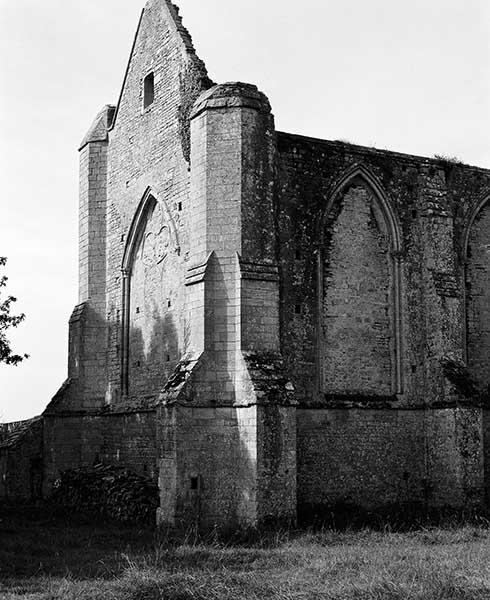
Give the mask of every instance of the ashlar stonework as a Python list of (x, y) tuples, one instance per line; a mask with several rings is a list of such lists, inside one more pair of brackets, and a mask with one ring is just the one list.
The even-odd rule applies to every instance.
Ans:
[[(161, 491), (157, 522), (169, 525), (256, 526), (273, 518), (295, 522), (298, 514), (344, 502), (372, 509), (412, 502), (432, 506), (481, 506), (490, 500), (490, 170), (276, 131), (269, 101), (255, 86), (243, 83), (213, 84), (196, 53), (176, 7), (168, 0), (149, 0), (140, 19), (119, 101), (100, 110), (80, 147), (80, 296), (69, 322), (68, 378), (39, 419), (23, 426), (22, 435), (0, 443), (0, 495), (23, 496), (41, 492), (28, 478), (42, 476), (42, 494), (48, 495), (57, 476), (65, 469), (97, 463), (120, 464), (157, 480)], [(14, 476), (12, 456), (22, 455), (22, 471)]]

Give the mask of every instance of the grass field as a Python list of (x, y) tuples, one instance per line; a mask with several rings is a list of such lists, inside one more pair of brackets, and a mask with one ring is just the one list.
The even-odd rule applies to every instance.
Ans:
[(383, 532), (368, 530), (336, 532), (331, 530), (269, 534), (260, 538), (238, 542), (198, 541), (192, 538), (170, 541), (148, 529), (133, 529), (117, 526), (43, 519), (32, 520), (4, 514), (0, 521), (0, 599), (5, 600), (24, 599), (35, 600), (235, 600), (239, 599), (308, 600), (395, 600), (449, 600), (490, 599), (490, 529), (484, 526), (429, 528), (403, 533)]

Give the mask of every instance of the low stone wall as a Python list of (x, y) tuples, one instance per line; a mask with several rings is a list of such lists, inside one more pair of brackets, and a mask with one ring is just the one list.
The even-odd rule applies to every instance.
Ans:
[(100, 463), (122, 465), (139, 474), (145, 475), (156, 480), (155, 413), (152, 409), (138, 412), (112, 413), (95, 415), (81, 414), (45, 415), (44, 420), (44, 460), (45, 464), (44, 483), (44, 495), (50, 495), (53, 484), (60, 472), (68, 469)]
[(38, 417), (27, 421), (3, 424), (0, 430), (0, 500), (5, 499), (9, 501), (18, 500), (30, 500), (41, 497), (42, 479), (42, 454), (43, 420)]
[[(484, 495), (483, 470), (483, 448), (481, 410), (470, 408), (440, 409), (436, 410), (351, 409), (299, 409), (297, 414), (298, 432), (297, 456), (298, 460), (298, 507), (301, 512), (312, 506), (329, 506), (338, 503), (354, 504), (367, 509), (414, 502), (424, 502), (431, 506), (450, 506), (462, 508), (482, 504)], [(490, 428), (487, 420), (486, 435), (490, 440)]]
[(330, 505), (340, 502), (353, 503), (367, 508), (398, 503), (406, 500), (421, 501), (424, 497), (424, 441), (419, 412), (413, 411), (336, 409), (300, 409), (297, 414), (298, 432), (298, 506), (319, 505)]
[(485, 497), (486, 505), (490, 507), (490, 408), (488, 408), (483, 410), (483, 425), (484, 455), (484, 468), (485, 490)]
[(159, 414), (160, 491), (161, 495), (159, 522), (170, 525), (193, 524), (203, 528), (259, 525), (274, 518), (294, 521), (296, 512), (295, 408), (267, 406), (231, 407), (175, 407), (162, 408)]

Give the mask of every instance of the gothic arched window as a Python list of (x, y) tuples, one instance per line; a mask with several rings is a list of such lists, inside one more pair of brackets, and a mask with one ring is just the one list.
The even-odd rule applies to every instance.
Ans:
[(319, 270), (320, 390), (328, 395), (354, 395), (387, 396), (401, 392), (401, 326), (399, 246), (399, 234), (394, 217), (388, 204), (373, 185), (371, 178), (360, 169), (356, 169), (339, 186), (331, 198), (323, 221)]
[(179, 251), (175, 233), (166, 210), (162, 204), (147, 190), (136, 212), (128, 237), (123, 260), (123, 296), (122, 351), (121, 380), (123, 395), (136, 394), (147, 395), (159, 391), (172, 372), (180, 358), (180, 346), (179, 339), (180, 321), (179, 308), (182, 304), (179, 280), (180, 273), (177, 258)]
[(465, 268), (466, 341), (466, 353), (467, 363), (471, 376), (482, 388), (490, 386), (490, 198), (487, 198), (477, 205), (469, 220), (464, 243), (466, 263)]

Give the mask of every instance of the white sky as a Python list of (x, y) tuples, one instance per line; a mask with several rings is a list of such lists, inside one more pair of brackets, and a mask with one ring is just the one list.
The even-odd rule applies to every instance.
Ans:
[[(214, 81), (239, 80), (257, 84), (271, 100), (278, 129), (326, 139), (341, 139), (361, 144), (421, 155), (446, 154), (479, 166), (490, 167), (489, 127), (490, 123), (490, 2), (486, 0), (277, 0), (179, 0), (180, 9), (198, 51)], [(29, 353), (32, 358), (17, 367), (0, 366), (0, 416), (7, 420), (25, 419), (42, 411), (66, 377), (68, 318), (77, 300), (78, 145), (98, 110), (106, 103), (116, 103), (143, 0), (0, 0), (0, 255), (7, 255), (8, 291), (19, 298), (16, 308), (28, 316), (12, 337), (16, 351)]]

